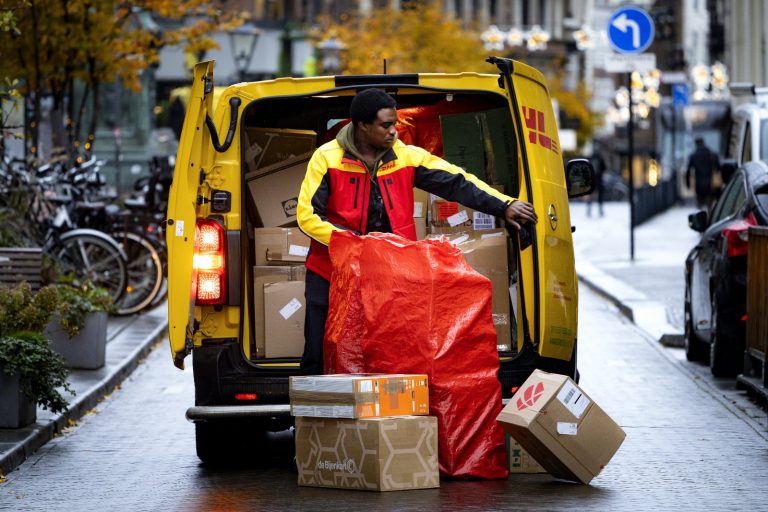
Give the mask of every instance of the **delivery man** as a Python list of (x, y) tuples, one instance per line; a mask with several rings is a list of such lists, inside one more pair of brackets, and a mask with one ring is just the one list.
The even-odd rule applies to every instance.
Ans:
[(380, 89), (371, 88), (362, 91), (353, 98), (350, 109), (351, 122), (341, 129), (335, 139), (320, 146), (313, 154), (300, 190), (297, 212), (299, 226), (312, 240), (306, 263), (306, 288), (305, 347), (301, 362), (301, 373), (308, 375), (323, 374), (323, 341), (328, 310), (331, 267), (328, 249), (334, 231), (345, 230), (361, 235), (373, 232), (391, 232), (412, 240), (417, 239), (413, 214), (413, 186), (484, 213), (500, 217), (519, 230), (522, 223), (537, 222), (537, 216), (531, 204), (500, 193), (472, 175), (419, 147), (406, 145), (397, 138), (397, 112), (394, 98)]

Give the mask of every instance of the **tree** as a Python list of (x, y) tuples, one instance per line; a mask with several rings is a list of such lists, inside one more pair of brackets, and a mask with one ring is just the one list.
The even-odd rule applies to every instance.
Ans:
[[(233, 28), (242, 22), (237, 13), (222, 13), (206, 0), (137, 0), (129, 1), (107, 0), (0, 0), (0, 19), (7, 28), (0, 32), (0, 78), (20, 79), (20, 91), (32, 102), (35, 117), (30, 124), (33, 154), (37, 147), (41, 97), (49, 95), (53, 100), (53, 108), (61, 122), (54, 126), (57, 142), (67, 143), (69, 151), (78, 151), (81, 141), (83, 115), (88, 107), (92, 110), (84, 150), (91, 151), (100, 107), (97, 100), (99, 84), (120, 80), (124, 86), (134, 90), (139, 89), (141, 73), (157, 62), (160, 48), (165, 45), (182, 44), (186, 50), (195, 53), (218, 46), (209, 35), (215, 31)], [(177, 29), (161, 31), (154, 23), (147, 23), (148, 15), (155, 15), (169, 21), (194, 20), (190, 23), (180, 23)], [(76, 84), (82, 84), (82, 92), (78, 94)]]
[(320, 29), (313, 34), (315, 39), (320, 40), (332, 35), (339, 39), (346, 47), (342, 60), (342, 71), (347, 74), (383, 73), (383, 61), (386, 59), (387, 73), (476, 71), (481, 72), (492, 72), (493, 68), (484, 61), (488, 54), (476, 33), (462, 29), (458, 22), (444, 17), (439, 1), (426, 4), (416, 4), (401, 11), (385, 8), (374, 9), (371, 15), (351, 14), (342, 15), (339, 23), (327, 18), (321, 19)]

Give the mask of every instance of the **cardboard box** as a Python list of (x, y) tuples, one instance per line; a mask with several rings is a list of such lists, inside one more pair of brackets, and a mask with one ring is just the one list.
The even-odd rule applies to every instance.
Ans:
[(304, 340), (305, 299), (304, 294), (305, 283), (301, 281), (284, 281), (264, 284), (264, 357), (268, 358), (291, 357), (301, 357), (304, 349)]
[(546, 473), (547, 471), (516, 441), (506, 432), (505, 441), (507, 446), (509, 462), (509, 469), (510, 473), (527, 474)]
[(326, 487), (348, 489), (388, 491), (433, 488), (439, 487), (438, 451), (437, 442), (437, 421), (435, 417), (425, 416), (402, 416), (398, 417), (355, 419), (296, 418), (295, 427), (296, 459), (299, 486)]
[(304, 178), (311, 153), (304, 154), (287, 160), (282, 161), (254, 172), (247, 173), (245, 177), (256, 212), (263, 227), (278, 227), (296, 224), (296, 212), (301, 184)]
[(358, 418), (409, 415), (429, 415), (429, 396), (427, 375), (387, 374), (334, 374), (327, 375), (291, 377), (289, 389), (292, 415), (297, 416), (346, 418)]
[(497, 417), (503, 428), (552, 475), (558, 478), (575, 481), (587, 484), (603, 470), (625, 439), (624, 431), (572, 380), (566, 376), (535, 370), (519, 389)]
[(512, 321), (510, 313), (509, 278), (507, 250), (508, 243), (505, 231), (501, 229), (487, 231), (467, 231), (460, 233), (445, 234), (433, 236), (444, 236), (459, 248), (468, 264), (475, 270), (489, 279), (492, 285), (492, 307), (493, 321), (497, 336), (497, 350), (502, 351), (511, 351), (511, 329)]
[(495, 229), (496, 225), (495, 217), (472, 209), (453, 201), (448, 201), (441, 199), (434, 199), (431, 204), (431, 215), (429, 223), (431, 233), (450, 233), (463, 232), (469, 230), (473, 230), (477, 231)]
[(309, 130), (303, 130), (268, 128), (253, 128), (245, 128), (247, 143), (245, 151), (245, 160), (248, 166), (248, 171), (253, 172), (312, 151), (316, 148), (316, 132)]
[(278, 265), (303, 264), (309, 252), (311, 239), (297, 227), (290, 228), (254, 228), (255, 264), (260, 266), (267, 265)]
[(413, 188), (414, 200), (414, 206), (413, 217), (426, 219), (428, 216), (428, 211), (430, 202), (429, 199), (429, 193), (417, 188)]
[[(279, 283), (289, 281), (299, 281), (303, 283), (306, 270), (304, 266), (277, 266), (272, 265), (268, 266), (253, 266), (253, 288), (254, 336), (256, 343), (255, 352), (257, 358), (268, 357), (275, 357), (274, 346), (284, 343), (285, 337), (280, 333), (269, 342), (271, 356), (267, 356), (267, 340), (264, 292), (264, 287), (269, 284)], [(301, 342), (302, 349), (296, 357), (301, 356), (303, 349), (304, 337), (302, 332)], [(301, 318), (303, 330), (304, 313), (300, 311), (296, 313)], [(295, 338), (290, 340), (289, 346), (295, 345)], [(301, 297), (303, 300), (304, 294), (302, 289)]]

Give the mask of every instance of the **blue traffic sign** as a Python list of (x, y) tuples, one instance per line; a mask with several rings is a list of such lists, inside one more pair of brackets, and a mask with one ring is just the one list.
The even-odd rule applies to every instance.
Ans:
[(683, 107), (688, 105), (688, 97), (689, 93), (687, 84), (672, 84), (672, 95), (673, 105)]
[(617, 52), (632, 54), (644, 52), (651, 44), (655, 33), (654, 21), (645, 10), (631, 6), (618, 8), (612, 15), (608, 23), (607, 31), (610, 44)]

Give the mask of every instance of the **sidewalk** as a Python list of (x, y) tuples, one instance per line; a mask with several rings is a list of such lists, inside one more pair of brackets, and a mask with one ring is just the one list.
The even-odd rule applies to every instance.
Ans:
[(0, 477), (7, 474), (18, 466), (39, 448), (68, 426), (70, 421), (77, 421), (107, 395), (111, 393), (136, 367), (149, 352), (154, 344), (164, 337), (167, 329), (166, 303), (163, 303), (152, 311), (131, 317), (111, 317), (108, 326), (108, 337), (105, 366), (96, 370), (72, 370), (68, 379), (77, 396), (65, 395), (70, 403), (68, 411), (56, 415), (38, 407), (36, 423), (24, 428), (16, 429), (0, 429)]
[[(627, 317), (661, 343), (672, 346), (683, 346), (684, 261), (689, 251), (698, 242), (699, 234), (687, 228), (687, 215), (696, 211), (694, 206), (677, 206), (654, 217), (634, 230), (635, 246), (634, 260), (630, 260), (629, 208), (627, 203), (604, 203), (604, 216), (599, 217), (593, 204), (592, 217), (587, 217), (587, 203), (575, 202), (571, 204), (571, 225), (575, 226), (574, 239), (577, 272), (580, 280), (612, 301)], [(69, 380), (78, 395), (70, 399), (69, 411), (56, 415), (38, 408), (37, 422), (29, 427), (18, 429), (0, 429), (0, 475), (10, 472), (55, 435), (68, 426), (69, 420), (77, 420), (115, 389), (135, 368), (155, 343), (164, 337), (167, 327), (166, 304), (152, 311), (135, 317), (110, 319), (106, 366), (100, 370), (73, 370)]]
[(685, 286), (684, 269), (686, 256), (699, 240), (700, 235), (688, 227), (688, 215), (696, 211), (695, 206), (679, 205), (655, 216), (634, 229), (634, 259), (630, 258), (629, 204), (625, 202), (604, 203), (604, 215), (599, 217), (596, 204), (592, 205), (592, 216), (587, 216), (587, 203), (575, 202), (571, 204), (571, 224), (576, 227), (573, 235), (577, 271), (580, 281), (607, 297), (633, 322), (664, 345), (683, 347), (684, 320), (683, 315)]

